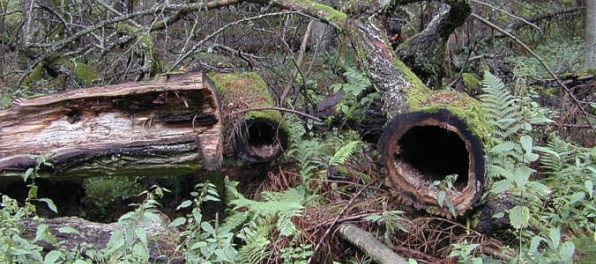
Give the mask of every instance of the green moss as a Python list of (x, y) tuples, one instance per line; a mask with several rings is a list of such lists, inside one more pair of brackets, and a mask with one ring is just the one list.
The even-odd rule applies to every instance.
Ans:
[(95, 68), (88, 65), (84, 63), (79, 62), (75, 64), (74, 71), (75, 77), (85, 83), (86, 86), (91, 85), (94, 80), (102, 79), (102, 75)]
[(484, 118), (484, 111), (479, 101), (463, 93), (450, 90), (441, 90), (433, 91), (424, 85), (418, 77), (401, 61), (395, 59), (394, 63), (412, 85), (412, 86), (405, 89), (407, 96), (406, 103), (410, 112), (420, 111), (425, 112), (436, 112), (442, 109), (446, 109), (454, 115), (460, 118), (467, 123), (472, 133), (478, 136), (481, 140), (486, 141), (489, 137), (490, 127)]
[(331, 25), (337, 29), (342, 30), (346, 24), (347, 18), (346, 14), (335, 9), (327, 5), (308, 0), (298, 0), (296, 4), (300, 6), (308, 7), (308, 9), (314, 13), (319, 13), (319, 14), (323, 13), (321, 17), (327, 20)]
[[(267, 88), (267, 85), (259, 74), (252, 72), (245, 72), (241, 73), (213, 73), (208, 75), (215, 85), (218, 92), (222, 100), (222, 104), (225, 112), (232, 112), (240, 108), (247, 110), (259, 108), (274, 107), (275, 104)], [(283, 130), (289, 133), (289, 129), (283, 117), (279, 111), (273, 110), (254, 110), (245, 112), (244, 119), (248, 120), (260, 118), (271, 120), (281, 125)]]
[(34, 67), (27, 77), (23, 80), (22, 85), (27, 87), (31, 85), (33, 83), (37, 81), (39, 81), (43, 79), (44, 66), (44, 62), (43, 61), (38, 64), (38, 65)]

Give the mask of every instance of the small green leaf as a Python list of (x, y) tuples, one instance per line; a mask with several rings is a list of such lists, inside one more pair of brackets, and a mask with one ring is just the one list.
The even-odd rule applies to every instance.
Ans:
[(500, 144), (494, 147), (489, 151), (492, 153), (496, 153), (496, 154), (505, 152), (513, 150), (515, 147), (515, 143), (513, 142), (509, 142), (509, 141)]
[(508, 179), (503, 179), (505, 180), (501, 180), (494, 183), (493, 184), (490, 191), (494, 193), (500, 193), (511, 190), (514, 186), (512, 181)]
[(575, 249), (575, 245), (571, 242), (569, 241), (562, 243), (561, 247), (559, 251), (559, 253), (563, 261), (571, 263), (571, 261), (572, 261)]
[(193, 203), (189, 200), (186, 200), (182, 202), (176, 209), (177, 210), (188, 207)]
[(446, 192), (443, 190), (442, 190), (438, 192), (437, 199), (438, 203), (441, 208), (443, 208), (443, 204), (446, 196)]
[(539, 156), (538, 154), (534, 153), (525, 153), (524, 156), (524, 161), (527, 162), (533, 162), (537, 160), (538, 160)]
[(558, 228), (553, 228), (549, 230), (550, 245), (552, 250), (557, 250), (558, 246), (559, 248), (560, 238), (560, 229)]
[(527, 226), (529, 222), (530, 216), (530, 212), (528, 207), (524, 206), (519, 206), (519, 205), (509, 210), (509, 219), (511, 224), (515, 229), (519, 229)]
[(569, 204), (574, 204), (582, 200), (584, 200), (585, 196), (585, 193), (583, 192), (577, 192), (573, 194), (570, 199)]
[(34, 171), (34, 168), (28, 168), (25, 173), (24, 172), (22, 176), (25, 182), (26, 181), (27, 181), (30, 176), (31, 176)]
[(524, 135), (520, 137), (520, 143), (525, 153), (532, 153), (533, 141), (532, 137), (531, 137), (527, 135)]
[(493, 213), (492, 218), (498, 219), (496, 218), (501, 218), (505, 216), (505, 213), (503, 212), (499, 212), (494, 214)]
[(61, 233), (66, 234), (75, 234), (80, 235), (80, 232), (72, 227), (64, 226), (65, 227), (61, 227), (57, 230)]
[(145, 230), (144, 229), (139, 227), (135, 229), (135, 233), (137, 237), (142, 243), (144, 246), (148, 246), (147, 234)]
[(52, 200), (48, 198), (42, 198), (38, 200), (45, 203), (47, 203), (46, 204), (50, 210), (54, 212), (54, 213), (58, 213), (58, 210), (56, 206)]
[(46, 254), (46, 255), (44, 259), (44, 264), (51, 264), (56, 263), (61, 256), (63, 254), (59, 251), (53, 250)]
[(584, 183), (584, 185), (590, 198), (592, 198), (594, 191), (593, 186), (594, 188), (594, 185), (592, 181), (590, 180), (586, 180)]
[(168, 227), (175, 227), (180, 226), (186, 223), (186, 218), (182, 217), (179, 217), (177, 218), (168, 225)]

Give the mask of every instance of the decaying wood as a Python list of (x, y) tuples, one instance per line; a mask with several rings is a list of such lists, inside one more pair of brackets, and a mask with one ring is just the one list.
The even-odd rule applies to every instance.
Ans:
[(69, 91), (64, 93), (16, 101), (11, 108), (0, 111), (0, 175), (15, 176), (27, 169), (37, 165), (37, 161), (29, 155), (46, 156), (53, 167), (43, 166), (39, 172), (57, 176), (86, 176), (155, 174), (163, 170), (171, 174), (192, 172), (200, 168), (213, 169), (219, 167), (222, 159), (222, 122), (218, 96), (214, 86), (201, 72), (189, 74), (164, 76), (148, 82), (137, 82)]
[(233, 150), (237, 157), (249, 162), (261, 163), (274, 161), (288, 146), (289, 131), (280, 111), (274, 107), (274, 102), (269, 92), (267, 85), (260, 75), (249, 72), (245, 73), (215, 73), (210, 76), (218, 88), (221, 99), (224, 115), (226, 145), (224, 147), (227, 152)]
[[(398, 115), (387, 126), (384, 133), (379, 142), (379, 149), (383, 156), (382, 161), (387, 178), (387, 184), (393, 187), (396, 194), (405, 203), (426, 211), (449, 217), (454, 213), (461, 214), (473, 208), (481, 195), (484, 187), (485, 167), (484, 154), (482, 144), (478, 137), (471, 133), (466, 123), (446, 110), (441, 110), (437, 112), (417, 112)], [(445, 201), (450, 200), (453, 205), (454, 212), (450, 212), (446, 201), (439, 205), (438, 200), (440, 190), (446, 192)], [(452, 182), (453, 188), (448, 188), (445, 179), (450, 175), (457, 175), (456, 180)], [(438, 186), (434, 182), (442, 182)]]
[(359, 248), (375, 261), (382, 264), (405, 264), (409, 263), (407, 260), (397, 254), (389, 248), (380, 242), (373, 236), (369, 233), (359, 228), (352, 224), (344, 223), (338, 227), (337, 231), (341, 236), (343, 238)]

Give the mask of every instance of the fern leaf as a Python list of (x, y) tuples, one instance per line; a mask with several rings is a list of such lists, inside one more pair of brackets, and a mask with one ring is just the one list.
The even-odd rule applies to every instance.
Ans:
[(258, 237), (258, 238), (249, 243), (248, 243), (240, 248), (236, 259), (237, 263), (245, 263), (250, 264), (254, 263), (255, 264), (261, 263), (272, 253), (266, 249), (270, 242), (270, 241), (264, 237)]
[(330, 166), (335, 166), (341, 164), (343, 164), (353, 153), (358, 145), (358, 141), (350, 141), (349, 143), (343, 146), (339, 149), (336, 152), (332, 158), (328, 162)]

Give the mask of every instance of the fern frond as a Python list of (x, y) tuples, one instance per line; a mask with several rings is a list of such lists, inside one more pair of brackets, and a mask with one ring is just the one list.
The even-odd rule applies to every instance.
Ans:
[(358, 145), (358, 141), (350, 141), (349, 143), (339, 148), (334, 155), (328, 162), (329, 166), (335, 166), (341, 164), (343, 164), (353, 153), (356, 149)]
[(516, 133), (522, 128), (519, 124), (523, 118), (522, 114), (518, 106), (516, 98), (507, 90), (503, 82), (489, 72), (485, 72), (483, 81), (482, 82), (484, 94), (480, 96), (485, 112), (485, 117), (489, 122), (498, 129), (492, 133), (500, 138), (507, 138)]
[(250, 214), (249, 212), (233, 211), (233, 213), (227, 216), (222, 226), (227, 228), (230, 230), (237, 230), (239, 229), (245, 224), (249, 221)]
[(236, 262), (239, 263), (256, 264), (261, 263), (272, 253), (266, 248), (271, 242), (265, 237), (261, 236), (243, 246), (239, 249), (238, 254), (236, 258)]

